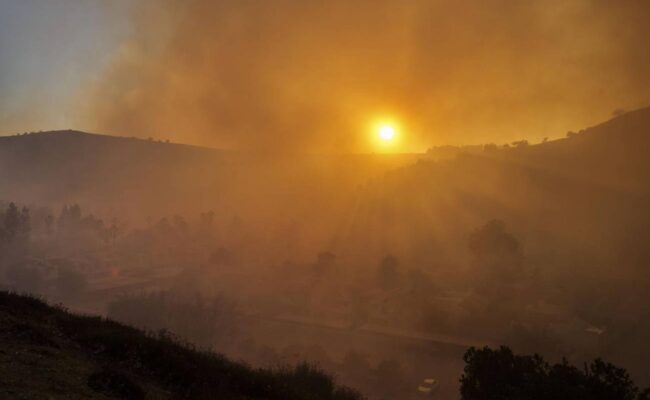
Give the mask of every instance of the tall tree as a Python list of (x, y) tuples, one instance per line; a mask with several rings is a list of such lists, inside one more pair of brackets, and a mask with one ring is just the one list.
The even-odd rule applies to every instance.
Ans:
[(4, 228), (6, 240), (10, 242), (14, 241), (19, 232), (21, 223), (21, 217), (17, 207), (15, 203), (11, 202), (8, 207), (5, 213), (4, 220)]
[(27, 207), (23, 207), (20, 213), (19, 220), (17, 235), (21, 240), (25, 241), (29, 241), (29, 236), (31, 232), (31, 225), (30, 212)]
[(499, 220), (492, 220), (472, 233), (469, 240), (469, 248), (471, 253), (478, 262), (490, 268), (514, 272), (521, 268), (523, 262), (523, 258), (521, 246), (519, 242), (511, 233), (507, 232), (503, 221)]

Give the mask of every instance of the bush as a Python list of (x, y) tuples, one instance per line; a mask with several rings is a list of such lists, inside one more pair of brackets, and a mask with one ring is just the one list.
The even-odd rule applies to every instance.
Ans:
[(463, 357), (466, 364), (461, 380), (461, 399), (466, 400), (482, 400), (505, 399), (538, 400), (650, 400), (650, 390), (642, 391), (634, 384), (625, 370), (597, 359), (582, 370), (568, 364), (566, 360), (551, 366), (540, 355), (516, 355), (506, 346), (494, 351), (488, 347), (481, 349), (470, 348)]

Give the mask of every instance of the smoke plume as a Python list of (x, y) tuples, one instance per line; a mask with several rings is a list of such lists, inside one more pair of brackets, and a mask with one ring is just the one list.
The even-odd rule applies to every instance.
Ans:
[(87, 120), (94, 129), (107, 133), (167, 138), (171, 140), (229, 148), (316, 151), (370, 151), (367, 131), (368, 121), (387, 116), (398, 119), (407, 138), (403, 151), (422, 150), (431, 145), (449, 143), (502, 142), (525, 138), (534, 139), (560, 134), (607, 118), (615, 108), (633, 109), (647, 104), (650, 97), (649, 51), (650, 23), (650, 2), (641, 0), (607, 1), (582, 0), (537, 2), (504, 0), (451, 2), (407, 0), (312, 1), (294, 0), (261, 1), (249, 0), (156, 0), (142, 3), (134, 17), (134, 33), (99, 80), (83, 93)]

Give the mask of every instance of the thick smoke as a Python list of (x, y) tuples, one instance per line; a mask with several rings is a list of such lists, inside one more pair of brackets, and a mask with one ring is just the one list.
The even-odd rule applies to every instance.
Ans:
[(428, 1), (337, 1), (169, 0), (144, 2), (134, 17), (135, 33), (103, 76), (83, 96), (89, 127), (106, 133), (159, 137), (184, 142), (226, 147), (320, 151), (370, 151), (366, 130), (370, 120), (388, 115), (398, 119), (408, 137), (404, 151), (421, 150), (433, 144), (502, 141), (558, 135), (607, 118), (615, 108), (633, 109), (647, 104), (650, 97), (649, 48), (645, 42), (650, 35), (650, 2), (639, 0), (609, 2), (585, 0), (458, 2)]

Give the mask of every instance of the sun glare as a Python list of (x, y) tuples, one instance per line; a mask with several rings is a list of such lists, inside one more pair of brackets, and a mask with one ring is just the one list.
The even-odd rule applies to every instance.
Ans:
[(376, 119), (370, 123), (368, 137), (374, 150), (383, 153), (389, 153), (398, 152), (401, 150), (403, 139), (402, 128), (396, 119), (389, 117), (385, 117)]
[(394, 139), (395, 135), (395, 129), (393, 126), (389, 125), (381, 125), (378, 130), (378, 134), (380, 139), (384, 141), (390, 141)]

